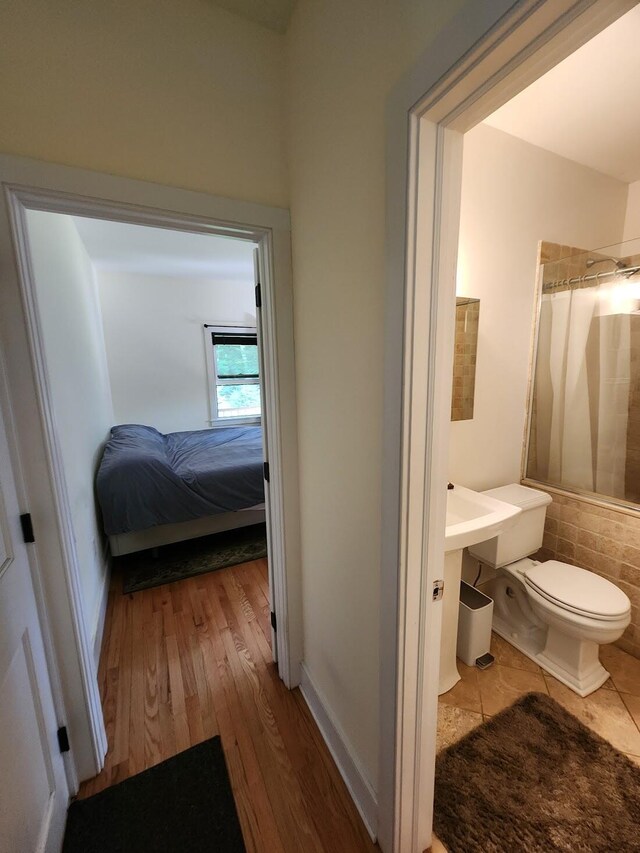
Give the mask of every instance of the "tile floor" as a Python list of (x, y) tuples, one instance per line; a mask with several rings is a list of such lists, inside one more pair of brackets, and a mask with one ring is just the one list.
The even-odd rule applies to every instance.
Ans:
[[(439, 750), (449, 746), (485, 720), (512, 704), (519, 696), (531, 691), (537, 691), (549, 694), (575, 716), (635, 762), (640, 764), (640, 661), (615, 646), (602, 646), (600, 653), (601, 661), (611, 676), (604, 686), (585, 698), (581, 698), (496, 634), (492, 634), (491, 650), (496, 662), (485, 671), (467, 666), (458, 659), (458, 665), (461, 681), (439, 699), (437, 743)], [(434, 838), (432, 853), (446, 851), (438, 839)]]
[(457, 740), (477, 725), (508, 706), (523, 694), (532, 691), (547, 693), (587, 725), (640, 765), (640, 661), (615, 646), (602, 646), (601, 661), (612, 676), (604, 686), (586, 698), (581, 698), (497, 635), (493, 633), (491, 650), (496, 662), (484, 672), (458, 661), (461, 680), (452, 690), (440, 697), (438, 720), (438, 749), (444, 748)]

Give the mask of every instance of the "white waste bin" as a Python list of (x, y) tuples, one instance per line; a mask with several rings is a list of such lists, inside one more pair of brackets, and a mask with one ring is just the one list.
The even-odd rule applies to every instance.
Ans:
[(490, 652), (493, 605), (493, 600), (471, 585), (461, 581), (457, 643), (457, 657), (470, 666), (474, 666), (478, 660)]

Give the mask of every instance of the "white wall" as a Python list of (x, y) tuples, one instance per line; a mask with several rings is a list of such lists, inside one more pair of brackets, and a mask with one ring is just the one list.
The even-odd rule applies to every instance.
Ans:
[(85, 614), (89, 635), (93, 641), (99, 625), (105, 585), (108, 581), (102, 533), (97, 519), (94, 492), (94, 479), (103, 446), (113, 422), (113, 413), (99, 304), (92, 265), (70, 216), (30, 210), (27, 215), (28, 230), (56, 429), (63, 459), (79, 563)]
[(458, 294), (480, 298), (480, 314), (474, 419), (451, 424), (450, 480), (480, 490), (519, 480), (520, 475), (536, 279), (538, 243), (542, 240), (589, 249), (619, 242), (624, 226), (628, 185), (525, 142), (487, 125), (480, 125), (465, 135), (458, 279)]
[(130, 273), (98, 271), (97, 275), (114, 411), (114, 422), (148, 424), (163, 432), (205, 429), (210, 425), (203, 323), (255, 326), (254, 281), (222, 281), (186, 277), (178, 278)]
[(304, 654), (306, 669), (372, 788), (377, 790), (379, 727), (379, 609), (387, 603), (380, 600), (381, 499), (385, 274), (385, 111), (390, 90), (463, 2), (426, 3), (421, 0), (322, 0), (298, 0), (289, 34), (289, 128), (295, 324), (303, 575)]
[(286, 207), (288, 199), (283, 123), (284, 37), (230, 13), (205, 0), (137, 0), (79, 3), (75, 0), (22, 0), (0, 3), (0, 32), (2, 36), (2, 85), (0, 89), (0, 115), (12, 117), (0, 123), (0, 151), (250, 201)]

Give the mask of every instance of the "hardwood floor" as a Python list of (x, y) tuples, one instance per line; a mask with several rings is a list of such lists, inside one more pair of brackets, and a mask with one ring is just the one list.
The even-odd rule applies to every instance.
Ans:
[(148, 590), (123, 596), (121, 577), (114, 573), (109, 599), (99, 676), (109, 747), (103, 772), (82, 785), (79, 797), (87, 797), (218, 733), (221, 737), (247, 850), (274, 853), (278, 851), (345, 853), (380, 850), (373, 845), (299, 690), (288, 691), (280, 680), (271, 658), (267, 571), (266, 560), (259, 560)]

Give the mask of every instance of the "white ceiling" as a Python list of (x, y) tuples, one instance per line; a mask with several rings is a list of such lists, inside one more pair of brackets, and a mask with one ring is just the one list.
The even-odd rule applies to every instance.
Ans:
[(170, 276), (214, 278), (227, 281), (253, 281), (253, 244), (240, 240), (131, 224), (78, 217), (73, 217), (78, 232), (94, 265), (99, 270)]
[(217, 5), (240, 16), (283, 34), (287, 29), (296, 0), (211, 0)]
[(640, 6), (636, 6), (606, 29), (486, 119), (486, 123), (535, 145), (628, 183), (640, 179), (640, 27)]

